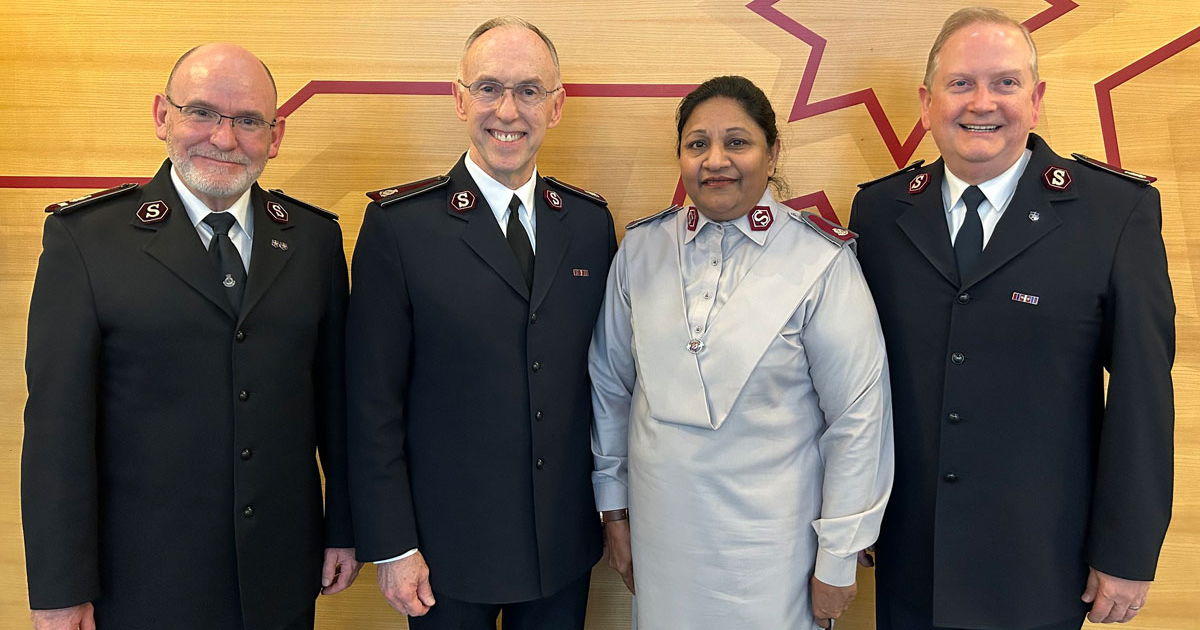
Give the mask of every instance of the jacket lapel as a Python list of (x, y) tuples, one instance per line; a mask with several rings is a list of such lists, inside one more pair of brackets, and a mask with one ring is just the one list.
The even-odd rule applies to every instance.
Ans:
[(539, 177), (535, 187), (535, 200), (537, 248), (534, 260), (533, 289), (530, 310), (535, 312), (547, 294), (555, 278), (573, 235), (564, 220), (568, 212), (568, 206), (564, 199), (563, 207), (557, 210), (551, 209), (545, 201), (545, 193), (548, 185)]
[(910, 207), (897, 218), (897, 224), (918, 250), (927, 260), (947, 281), (956, 286), (959, 282), (956, 262), (951, 244), (941, 192), (941, 186), (944, 175), (944, 162), (940, 159), (920, 171), (929, 175), (930, 181), (921, 192), (914, 194), (904, 193), (896, 197), (897, 201)]
[[(466, 222), (462, 237), (463, 241), (490, 267), (527, 301), (531, 295), (516, 259), (488, 204), (466, 168), (464, 155), (449, 173), (450, 183), (446, 188), (447, 200), (446, 214)], [(459, 212), (451, 202), (457, 193), (467, 191), (474, 197), (474, 206)], [(536, 259), (535, 255), (535, 283), (537, 274)]]
[(1019, 181), (1013, 198), (1002, 215), (972, 272), (961, 285), (964, 289), (979, 282), (997, 270), (1062, 224), (1062, 220), (1052, 207), (1051, 202), (1077, 198), (1078, 192), (1070, 188), (1065, 191), (1052, 191), (1044, 186), (1041, 174), (1052, 164), (1066, 168), (1067, 162), (1053, 153), (1038, 136), (1031, 134), (1028, 146), (1033, 153)]
[(157, 201), (163, 201), (169, 209), (168, 217), (157, 223), (146, 224), (135, 216), (131, 218), (131, 225), (136, 228), (152, 230), (156, 233), (145, 246), (144, 250), (198, 292), (212, 302), (234, 320), (236, 316), (220, 284), (220, 275), (214, 267), (185, 209), (174, 188), (170, 175), (171, 163), (167, 159), (152, 180), (141, 190), (141, 204)]
[(247, 279), (247, 286), (239, 321), (243, 321), (265, 294), (291, 257), (292, 248), (284, 249), (271, 243), (286, 243), (285, 231), (295, 228), (294, 222), (280, 223), (274, 220), (266, 213), (265, 204), (269, 199), (267, 195), (256, 183), (251, 190), (250, 210), (254, 223), (254, 237), (252, 241), (251, 263)]

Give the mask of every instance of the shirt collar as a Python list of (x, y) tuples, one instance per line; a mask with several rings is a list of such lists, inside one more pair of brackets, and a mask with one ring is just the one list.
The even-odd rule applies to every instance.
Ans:
[[(1025, 149), (1021, 157), (1008, 169), (996, 177), (978, 185), (979, 189), (983, 192), (991, 207), (991, 211), (1002, 212), (1011, 200), (1014, 194), (1020, 179), (1032, 155), (1032, 150)], [(943, 180), (943, 197), (945, 201), (945, 210), (948, 214), (959, 202), (963, 193), (970, 185), (952, 173), (947, 165), (944, 172), (945, 176)]]
[(529, 180), (524, 184), (515, 190), (509, 188), (492, 177), (473, 161), (468, 150), (465, 159), (465, 165), (498, 221), (502, 222), (505, 213), (514, 194), (519, 198), (524, 208), (532, 215), (534, 206), (535, 189), (538, 176), (536, 166)]
[[(739, 230), (755, 243), (760, 246), (764, 245), (768, 234), (774, 226), (774, 222), (781, 220), (785, 213), (779, 206), (768, 189), (763, 194), (758, 203), (746, 214), (731, 221), (721, 222), (725, 226), (733, 226)], [(692, 205), (685, 210), (684, 244), (690, 243), (708, 223), (719, 223), (709, 219)], [(771, 222), (767, 229), (761, 230), (752, 230), (751, 221), (758, 210), (766, 210), (769, 214)], [(692, 212), (697, 216), (696, 230), (689, 230), (686, 226), (689, 219), (685, 218)]]
[[(171, 178), (177, 193), (194, 227), (197, 227), (212, 210), (189, 190), (181, 179), (173, 164), (170, 170)], [(248, 188), (226, 211), (235, 218), (237, 224), (252, 240), (253, 236), (253, 227), (249, 219), (250, 191)]]

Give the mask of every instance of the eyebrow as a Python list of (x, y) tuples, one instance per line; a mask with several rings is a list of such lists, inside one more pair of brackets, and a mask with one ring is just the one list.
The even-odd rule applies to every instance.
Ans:
[[(516, 81), (514, 85), (534, 84), (541, 85), (546, 85), (537, 77), (531, 77)], [(502, 84), (505, 83), (498, 78), (491, 75), (481, 75), (471, 82), (472, 83), (478, 81), (489, 81)]]
[[(231, 114), (223, 114), (227, 117), (231, 116), (236, 117), (252, 117), (259, 118), (266, 121), (270, 121), (270, 117), (266, 116), (263, 112), (248, 109), (238, 111)], [(211, 103), (202, 99), (200, 99), (183, 104), (183, 106), (200, 107), (221, 113), (217, 107)]]
[[(742, 133), (750, 133), (748, 129), (740, 127), (732, 127), (724, 129), (725, 133), (741, 132)], [(708, 135), (709, 131), (707, 129), (697, 128), (687, 132), (687, 137), (698, 133)]]

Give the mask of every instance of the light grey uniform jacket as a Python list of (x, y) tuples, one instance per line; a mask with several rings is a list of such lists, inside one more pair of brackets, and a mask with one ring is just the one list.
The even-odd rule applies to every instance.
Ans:
[(672, 209), (630, 225), (612, 267), (589, 357), (595, 410), (593, 483), (599, 510), (630, 508), (637, 595), (635, 621), (644, 630), (814, 628), (808, 589), (810, 576), (840, 587), (855, 582), (855, 553), (874, 543), (894, 475), (889, 381), (883, 340), (873, 303), (852, 249), (852, 234), (814, 215), (803, 214), (775, 202), (768, 191), (753, 211), (734, 221), (715, 224), (693, 210)]

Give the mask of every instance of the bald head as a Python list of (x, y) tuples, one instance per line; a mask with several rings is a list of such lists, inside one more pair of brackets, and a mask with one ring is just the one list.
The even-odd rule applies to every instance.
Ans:
[[(176, 77), (182, 73), (193, 72), (193, 65), (200, 62), (202, 68), (206, 68), (210, 65), (215, 64), (237, 62), (251, 66), (256, 65), (260, 67), (271, 90), (274, 99), (277, 100), (277, 89), (272, 75), (266, 64), (244, 48), (235, 44), (223, 43), (212, 43), (197, 46), (184, 53), (177, 61), (171, 71), (164, 91), (168, 96), (172, 96)], [(246, 77), (252, 80), (253, 76)]]

